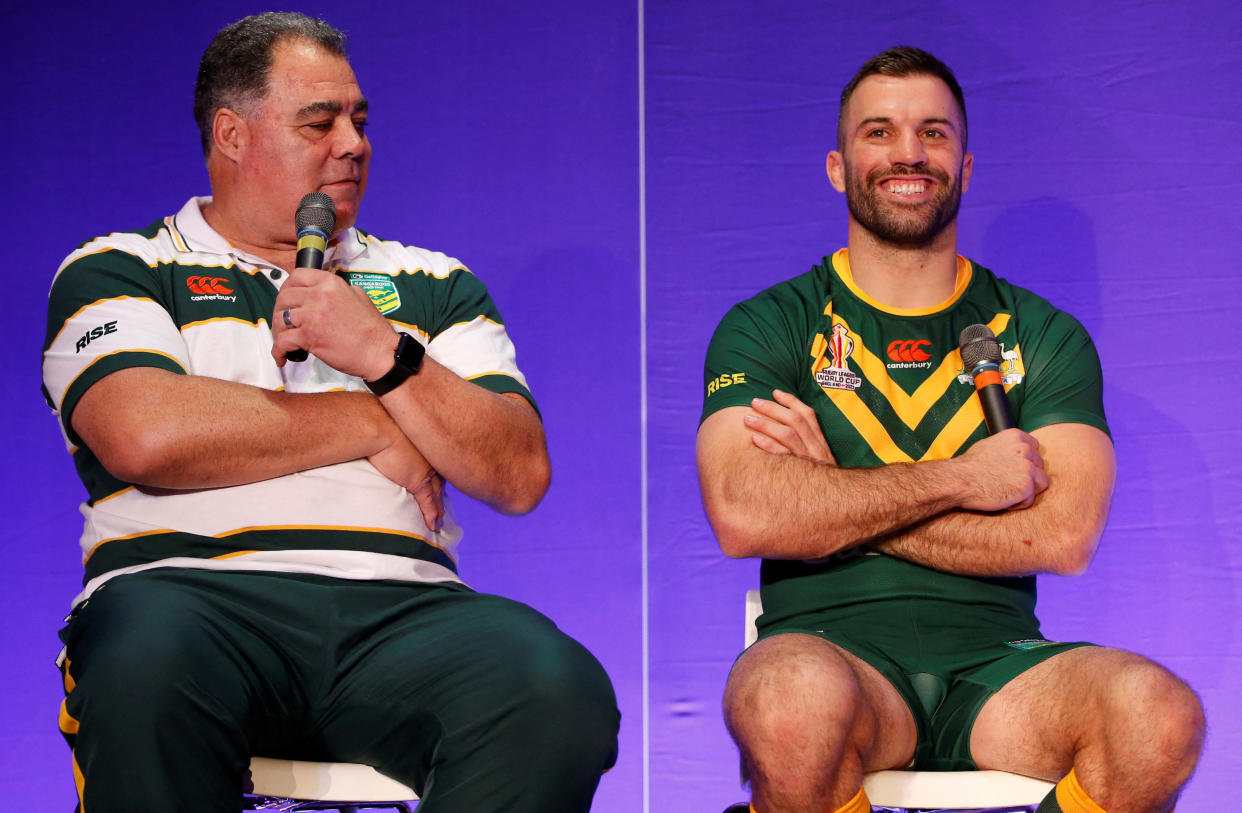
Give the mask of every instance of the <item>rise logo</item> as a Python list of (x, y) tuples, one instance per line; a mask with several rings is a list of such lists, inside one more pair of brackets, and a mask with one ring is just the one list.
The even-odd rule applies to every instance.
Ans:
[(100, 338), (105, 335), (117, 332), (117, 321), (109, 321), (102, 325), (94, 327), (81, 336), (77, 341), (75, 347), (75, 353), (79, 353), (88, 346), (91, 342)]

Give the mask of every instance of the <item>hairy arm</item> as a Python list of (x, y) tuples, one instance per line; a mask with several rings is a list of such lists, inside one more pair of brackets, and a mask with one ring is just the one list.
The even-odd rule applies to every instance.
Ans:
[(1049, 488), (1037, 496), (1030, 509), (993, 514), (954, 510), (882, 538), (872, 546), (876, 550), (943, 571), (977, 576), (1008, 576), (1047, 572), (1070, 575), (1082, 573), (1091, 561), (1105, 526), (1115, 478), (1115, 458), (1112, 443), (1102, 431), (1088, 425), (1068, 423), (1046, 426), (1030, 433), (1038, 440), (1050, 482)]
[[(1073, 574), (1083, 572), (1091, 560), (1105, 524), (1115, 478), (1115, 459), (1112, 443), (1105, 433), (1085, 424), (1063, 423), (1035, 429), (1030, 436), (1037, 442), (1049, 486), (1032, 499), (1011, 507), (1026, 509), (986, 512), (958, 507), (880, 536), (868, 545), (873, 549), (940, 570), (967, 575), (1010, 576), (1042, 572)], [(775, 457), (796, 456), (803, 459), (831, 461), (831, 454), (812, 410), (793, 396), (777, 391), (773, 401), (757, 399), (743, 421), (753, 430), (752, 443)], [(974, 446), (960, 461), (993, 438)]]
[[(551, 475), (542, 425), (532, 406), (518, 394), (498, 394), (465, 380), (427, 356), (419, 373), (379, 399), (383, 407), (412, 443), (441, 476), (463, 492), (507, 514), (522, 514), (534, 509), (546, 491)], [(274, 318), (274, 355), (281, 364), (287, 351), (301, 346), (335, 369), (368, 380), (378, 379), (391, 368), (398, 336), (363, 292), (331, 274), (298, 268), (282, 289), (276, 303), (276, 313), (293, 308), (295, 328), (285, 328), (282, 318)]]
[[(836, 467), (816, 425), (823, 452), (817, 456), (788, 448), (790, 428), (800, 421), (796, 399), (786, 395), (792, 405), (778, 407), (786, 414), (776, 419), (758, 411), (766, 403), (756, 399), (755, 408), (729, 407), (710, 415), (700, 427), (697, 446), (698, 467), (706, 512), (723, 550), (729, 556), (798, 559), (819, 558), (862, 545), (960, 507), (991, 512), (1027, 503), (1047, 485), (1034, 439), (1015, 429), (975, 445), (967, 455), (951, 460), (861, 468)], [(775, 440), (786, 453), (775, 452), (763, 438)], [(792, 432), (805, 441), (807, 433)]]
[(375, 397), (360, 393), (289, 394), (202, 376), (180, 375), (158, 368), (138, 367), (119, 370), (98, 381), (82, 396), (72, 415), (72, 428), (111, 473), (126, 482), (173, 489), (218, 487), (248, 483), (379, 453), (394, 443), (399, 433)]
[(441, 497), (442, 481), (388, 415), (377, 399), (369, 394), (345, 392), (290, 394), (202, 376), (182, 375), (150, 366), (123, 369), (105, 376), (83, 394), (71, 416), (72, 429), (112, 475), (128, 483), (167, 489), (199, 489), (245, 484), (322, 466), (366, 458), (386, 477), (405, 488), (415, 499), (429, 527), (438, 527), (443, 513)]

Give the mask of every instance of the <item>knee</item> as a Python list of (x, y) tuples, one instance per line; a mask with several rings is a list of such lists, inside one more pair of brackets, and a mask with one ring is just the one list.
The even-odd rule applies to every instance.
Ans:
[(1114, 718), (1127, 728), (1130, 735), (1140, 737), (1139, 747), (1130, 756), (1148, 760), (1154, 768), (1162, 765), (1183, 775), (1183, 781), (1188, 778), (1198, 760), (1205, 732), (1205, 718), (1202, 705), (1197, 695), (1187, 684), (1159, 665), (1142, 659), (1133, 664), (1121, 674), (1115, 683), (1111, 698)]
[(574, 759), (597, 764), (596, 771), (611, 767), (616, 758), (620, 713), (611, 681), (598, 660), (580, 644), (545, 621), (547, 627), (526, 631), (494, 667), (494, 676), (510, 700), (504, 713), (514, 724), (522, 739), (537, 740), (535, 747), (550, 756), (572, 754)]
[(726, 722), (735, 739), (744, 744), (805, 743), (808, 738), (839, 743), (844, 742), (858, 722), (862, 701), (861, 689), (852, 671), (824, 642), (806, 635), (781, 635), (766, 639), (748, 650), (736, 664), (727, 682), (724, 704)]

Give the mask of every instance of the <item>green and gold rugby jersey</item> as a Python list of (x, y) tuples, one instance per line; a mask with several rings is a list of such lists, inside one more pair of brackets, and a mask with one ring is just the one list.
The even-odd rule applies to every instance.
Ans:
[[(87, 242), (64, 261), (51, 287), (43, 361), (44, 395), (57, 416), (87, 494), (82, 545), (87, 593), (109, 576), (155, 566), (292, 571), (353, 578), (456, 581), (456, 549), (461, 533), (447, 504), (443, 530), (432, 533), (404, 489), (384, 477), (364, 459), (234, 487), (181, 491), (147, 489), (114, 479), (73, 432), (70, 418), (81, 395), (94, 383), (119, 368), (146, 366), (291, 392), (368, 391), (361, 380), (338, 372), (314, 357), (279, 368), (272, 359), (270, 321), (276, 296), (288, 275), (265, 261), (236, 249), (206, 224), (199, 208), (209, 199), (199, 198), (143, 231), (113, 234)], [(393, 326), (423, 341), (429, 355), (459, 375), (494, 392), (516, 392), (533, 402), (500, 316), (483, 284), (458, 261), (441, 254), (382, 240), (352, 228), (329, 247), (324, 266), (363, 289)]]
[[(867, 296), (853, 281), (844, 248), (807, 273), (770, 288), (733, 307), (722, 320), (711, 341), (706, 358), (704, 418), (722, 408), (748, 404), (753, 397), (771, 399), (773, 388), (790, 392), (813, 407), (839, 466), (857, 467), (952, 458), (987, 436), (982, 409), (957, 347), (960, 330), (976, 322), (990, 326), (1003, 348), (1002, 375), (1016, 425), (1028, 432), (1049, 424), (1075, 422), (1108, 431), (1103, 412), (1101, 371), (1095, 347), (1078, 321), (1030, 292), (999, 279), (992, 272), (959, 256), (955, 291), (947, 301), (927, 310), (889, 309)], [(946, 574), (883, 555), (847, 555), (820, 562), (764, 560), (761, 570), (764, 608), (769, 619), (875, 601), (924, 598), (972, 603), (1034, 619), (1035, 578), (987, 579)]]

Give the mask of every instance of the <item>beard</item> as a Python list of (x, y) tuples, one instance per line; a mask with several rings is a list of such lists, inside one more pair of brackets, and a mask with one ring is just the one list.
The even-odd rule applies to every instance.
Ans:
[[(924, 165), (909, 168), (898, 166), (871, 170), (864, 180), (851, 171), (846, 164), (846, 198), (849, 211), (856, 221), (882, 241), (904, 248), (917, 248), (929, 245), (955, 220), (959, 210), (962, 190), (961, 172), (953, 179), (940, 169)], [(927, 202), (907, 205), (896, 201), (881, 200), (878, 183), (881, 178), (902, 175), (923, 175), (933, 177), (936, 181), (934, 197)]]

